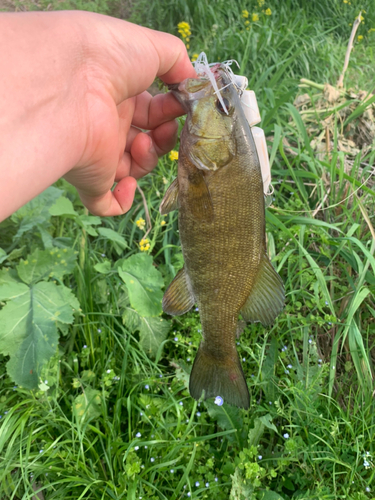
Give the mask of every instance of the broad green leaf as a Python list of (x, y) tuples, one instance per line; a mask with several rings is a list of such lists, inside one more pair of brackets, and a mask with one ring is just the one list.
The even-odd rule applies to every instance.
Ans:
[(75, 398), (72, 407), (76, 420), (82, 422), (91, 419), (95, 419), (101, 415), (101, 406), (102, 402), (101, 397), (101, 393), (97, 390), (90, 387), (85, 388), (83, 393)]
[(96, 237), (99, 233), (91, 226), (99, 225), (103, 222), (99, 216), (79, 215), (75, 220), (76, 223), (84, 229), (86, 230), (89, 235)]
[(25, 246), (20, 247), (16, 248), (8, 255), (7, 259), (9, 261), (7, 262), (12, 261), (19, 259), (24, 253)]
[(124, 249), (128, 247), (128, 246), (125, 239), (115, 231), (109, 228), (98, 228), (98, 233), (106, 239), (111, 241), (118, 255), (120, 255)]
[(267, 414), (259, 418), (260, 422), (266, 426), (268, 428), (276, 432), (278, 432), (276, 427), (272, 422), (272, 418), (271, 414), (267, 413)]
[(78, 215), (74, 208), (74, 207), (71, 201), (67, 198), (63, 196), (61, 196), (49, 209), (49, 213), (53, 216), (71, 215), (76, 216)]
[(27, 284), (33, 283), (53, 277), (61, 280), (64, 275), (69, 273), (74, 269), (77, 253), (72, 249), (65, 249), (41, 250), (37, 249), (24, 260), (21, 260), (17, 267), (19, 277)]
[(4, 268), (0, 270), (0, 287), (4, 284), (16, 282), (20, 283), (20, 280), (17, 274), (16, 270), (8, 268)]
[(133, 309), (129, 307), (125, 307), (125, 309), (122, 318), (123, 324), (132, 332), (139, 329), (140, 319), (140, 317), (138, 313)]
[(38, 224), (37, 227), (40, 233), (44, 248), (46, 249), (50, 249), (53, 248), (53, 240), (52, 236), (47, 229), (46, 229), (44, 224)]
[(261, 438), (264, 432), (265, 425), (262, 422), (259, 418), (256, 418), (254, 422), (254, 427), (249, 431), (248, 436), (248, 445), (249, 447), (258, 445)]
[(11, 282), (0, 284), (0, 301), (4, 301), (16, 299), (18, 297), (23, 295), (29, 291), (29, 287), (23, 283), (18, 282), (14, 281), (9, 281)]
[(139, 328), (140, 338), (140, 344), (144, 350), (150, 357), (155, 358), (161, 343), (165, 340), (170, 329), (170, 322), (164, 319), (157, 317), (141, 317), (140, 320), (141, 320)]
[(278, 493), (274, 491), (270, 490), (266, 490), (262, 492), (261, 492), (259, 497), (260, 499), (261, 500), (284, 500), (284, 497), (283, 497)]
[(232, 441), (236, 440), (240, 442), (241, 438), (240, 436), (240, 432), (243, 428), (243, 420), (241, 416), (241, 410), (234, 406), (226, 404), (225, 403), (221, 406), (216, 405), (213, 401), (209, 400), (204, 402), (211, 418), (215, 419), (220, 427), (225, 430), (231, 430), (236, 429), (237, 431), (235, 434), (228, 436), (228, 440)]
[(19, 238), (23, 234), (29, 231), (40, 224), (44, 225), (49, 222), (51, 215), (48, 210), (62, 194), (62, 190), (61, 190), (52, 186), (35, 198), (21, 208), (11, 216), (11, 219), (19, 225), (19, 228), (15, 238)]
[(41, 370), (45, 364), (56, 351), (58, 343), (57, 322), (64, 323), (73, 323), (73, 310), (72, 303), (75, 307), (79, 304), (70, 290), (63, 286), (58, 286), (50, 282), (41, 282), (29, 287), (23, 284), (23, 294), (20, 286), (16, 297), (5, 305), (0, 312), (0, 352), (5, 355), (9, 355), (10, 359), (7, 365), (8, 372), (12, 379), (19, 385), (29, 389), (37, 388)]
[(94, 266), (94, 269), (98, 272), (102, 274), (106, 274), (110, 272), (111, 270), (111, 262), (107, 260), (106, 261), (99, 263)]
[(118, 270), (120, 276), (126, 284), (128, 290), (131, 306), (142, 316), (151, 317), (159, 316), (162, 312), (161, 304), (163, 293), (160, 288), (164, 285), (161, 273), (154, 268), (152, 256), (139, 253), (126, 259)]

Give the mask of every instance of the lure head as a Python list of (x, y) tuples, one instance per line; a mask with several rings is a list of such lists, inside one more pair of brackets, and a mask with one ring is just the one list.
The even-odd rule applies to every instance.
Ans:
[(200, 169), (215, 171), (229, 163), (235, 155), (237, 150), (236, 143), (236, 124), (242, 111), (237, 89), (233, 83), (225, 67), (219, 64), (211, 68), (212, 75), (206, 76), (201, 76), (196, 79), (189, 78), (178, 84), (170, 86), (171, 91), (187, 112), (187, 117), (181, 140), (181, 145), (191, 161)]

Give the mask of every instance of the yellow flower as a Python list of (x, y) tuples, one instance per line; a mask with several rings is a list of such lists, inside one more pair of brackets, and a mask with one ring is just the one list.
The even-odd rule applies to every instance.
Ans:
[(348, 0), (343, 0), (343, 3), (347, 4), (348, 2)]
[(242, 15), (244, 18), (248, 18), (249, 16), (249, 12), (246, 10), (242, 10)]
[(261, 7), (264, 5), (265, 1), (266, 0), (258, 0), (258, 6)]
[(375, 31), (375, 28), (371, 28), (367, 31), (370, 33)]
[(200, 54), (194, 53), (191, 58), (191, 62), (194, 62), (198, 59), (199, 55)]
[(186, 44), (186, 48), (189, 49), (190, 49), (190, 45), (188, 44)]
[(140, 252), (147, 251), (150, 249), (150, 244), (148, 239), (146, 238), (147, 239), (142, 239), (140, 242)]
[(166, 223), (165, 219), (164, 221), (163, 219), (160, 224), (162, 225), (160, 226), (164, 226)]
[(250, 21), (248, 20), (247, 21), (246, 19), (245, 24), (247, 27), (250, 23)]
[(252, 16), (252, 20), (253, 22), (257, 22), (259, 19), (259, 15), (257, 13), (253, 13)]
[(363, 35), (358, 35), (358, 40), (360, 43), (363, 39)]
[(145, 220), (143, 218), (139, 218), (136, 222), (136, 225), (142, 230), (144, 230), (145, 226)]
[(360, 18), (360, 22), (364, 21), (364, 18), (361, 14)]
[(273, 13), (272, 12), (270, 8), (267, 8), (265, 12), (266, 15), (269, 16)]
[(179, 156), (179, 155), (178, 151), (172, 150), (169, 154), (169, 159), (172, 161), (178, 160)]

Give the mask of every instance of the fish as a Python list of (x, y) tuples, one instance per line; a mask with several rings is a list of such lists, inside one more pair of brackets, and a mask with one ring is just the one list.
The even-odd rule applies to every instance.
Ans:
[(260, 322), (265, 326), (271, 325), (284, 307), (285, 295), (283, 282), (269, 260), (266, 249), (265, 220), (265, 206), (261, 169), (252, 133), (241, 106), (239, 92), (224, 64), (217, 64), (212, 70), (220, 97), (209, 77), (190, 78), (170, 86), (172, 93), (185, 109), (187, 116), (181, 133), (177, 177), (168, 188), (159, 208), (161, 215), (178, 209), (179, 230), (184, 266), (177, 274), (166, 290), (162, 302), (163, 311), (169, 315), (178, 316), (187, 313), (194, 305), (198, 306), (202, 329), (202, 339), (195, 358), (189, 380), (189, 392), (195, 400), (220, 397), (227, 403), (248, 410), (250, 402), (249, 391), (236, 347), (239, 315), (247, 322)]

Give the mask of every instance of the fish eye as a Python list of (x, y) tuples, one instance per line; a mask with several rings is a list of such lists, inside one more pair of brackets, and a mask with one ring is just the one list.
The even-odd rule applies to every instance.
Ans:
[[(220, 113), (225, 114), (226, 114), (221, 102), (219, 99), (217, 99), (216, 104), (216, 106)], [(225, 98), (226, 97), (222, 98), (226, 108), (228, 113), (231, 107), (229, 101)]]

